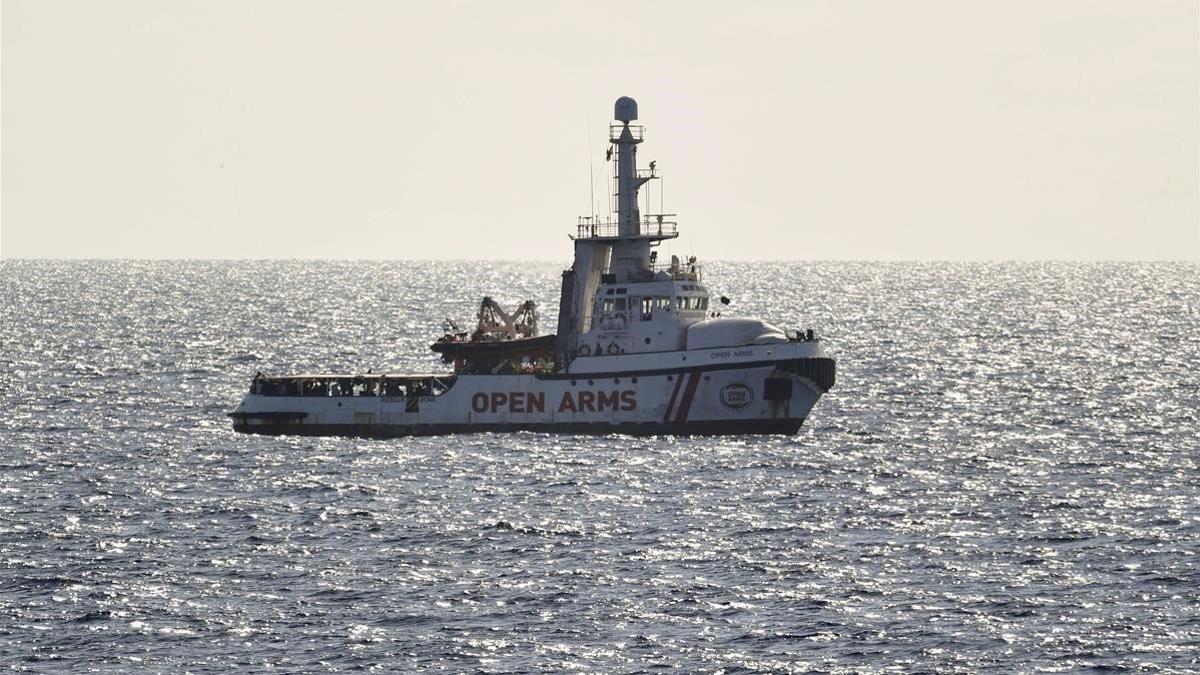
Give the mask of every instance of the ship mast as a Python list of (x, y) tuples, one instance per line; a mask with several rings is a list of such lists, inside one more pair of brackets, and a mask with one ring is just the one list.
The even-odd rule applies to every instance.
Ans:
[(640, 187), (651, 179), (650, 175), (638, 176), (636, 157), (637, 145), (643, 141), (643, 127), (639, 125), (630, 126), (630, 122), (637, 120), (637, 104), (632, 98), (622, 97), (616, 101), (614, 117), (621, 125), (613, 125), (609, 141), (614, 145), (617, 158), (616, 167), (616, 195), (619, 232), (620, 237), (637, 237), (640, 233), (640, 223), (641, 219), (637, 198)]
[(629, 97), (620, 97), (614, 105), (614, 118), (617, 122), (610, 126), (610, 141), (616, 154), (615, 191), (617, 226), (612, 244), (610, 270), (616, 282), (631, 282), (649, 280), (654, 275), (650, 259), (651, 248), (660, 241), (676, 236), (674, 221), (663, 221), (664, 214), (656, 215), (653, 220), (643, 218), (638, 207), (638, 195), (640, 187), (649, 181), (658, 178), (653, 168), (641, 171), (637, 166), (637, 146), (643, 141), (644, 127), (632, 123), (638, 119), (637, 102)]

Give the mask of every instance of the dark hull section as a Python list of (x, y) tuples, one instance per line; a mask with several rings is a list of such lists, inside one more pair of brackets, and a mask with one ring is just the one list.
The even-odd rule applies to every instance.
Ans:
[(600, 423), (452, 424), (420, 425), (290, 424), (272, 421), (249, 425), (235, 417), (234, 430), (242, 433), (268, 435), (331, 436), (374, 438), (387, 438), (477, 433), (509, 433), (523, 431), (543, 433), (604, 435), (617, 434), (645, 436), (660, 435), (793, 435), (800, 429), (804, 419), (695, 421), (680, 423), (626, 423), (620, 424)]
[(501, 355), (522, 354), (531, 352), (546, 351), (553, 349), (556, 339), (556, 335), (546, 335), (536, 337), (508, 340), (458, 341), (439, 341), (432, 344), (429, 348), (436, 353), (473, 357), (481, 355)]

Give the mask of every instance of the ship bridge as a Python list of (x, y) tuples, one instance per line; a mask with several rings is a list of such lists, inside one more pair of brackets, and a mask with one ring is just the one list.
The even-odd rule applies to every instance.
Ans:
[[(609, 148), (605, 159), (613, 163), (611, 212), (608, 216), (591, 215), (578, 218), (573, 236), (575, 254), (572, 268), (564, 271), (555, 352), (557, 365), (563, 369), (580, 351), (582, 336), (606, 321), (604, 298), (618, 291), (627, 297), (613, 298), (612, 305), (626, 305), (623, 311), (630, 312), (627, 298), (636, 298), (641, 317), (677, 318), (685, 323), (703, 318), (698, 306), (677, 306), (682, 289), (675, 283), (699, 281), (699, 267), (693, 257), (683, 261), (673, 256), (670, 265), (661, 264), (654, 249), (663, 241), (679, 237), (676, 213), (642, 214), (638, 205), (640, 188), (648, 182), (661, 179), (654, 161), (646, 169), (637, 166), (637, 149), (644, 139), (645, 128), (635, 122), (638, 118), (637, 102), (628, 97), (620, 97), (614, 105), (614, 121), (609, 127)], [(629, 288), (628, 284), (646, 284), (638, 289)], [(641, 341), (638, 348), (647, 347), (651, 341)], [(674, 333), (661, 325), (654, 329)]]

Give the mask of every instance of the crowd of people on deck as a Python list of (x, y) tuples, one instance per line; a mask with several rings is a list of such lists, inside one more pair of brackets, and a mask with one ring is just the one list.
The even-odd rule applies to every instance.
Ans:
[(370, 377), (306, 377), (268, 378), (259, 373), (253, 378), (250, 389), (251, 393), (269, 396), (340, 397), (365, 397), (384, 396), (388, 397), (425, 396), (433, 394), (434, 384), (431, 379), (393, 378), (384, 376)]

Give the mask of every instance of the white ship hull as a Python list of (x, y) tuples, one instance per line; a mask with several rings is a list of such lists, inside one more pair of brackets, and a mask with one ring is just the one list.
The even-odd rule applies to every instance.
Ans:
[(816, 341), (697, 350), (578, 358), (564, 374), (470, 374), (435, 376), (448, 387), (436, 396), (312, 396), (248, 394), (231, 416), (236, 430), (246, 433), (386, 437), (460, 433), (524, 431), (607, 434), (795, 434), (821, 394), (833, 385), (834, 366)]

